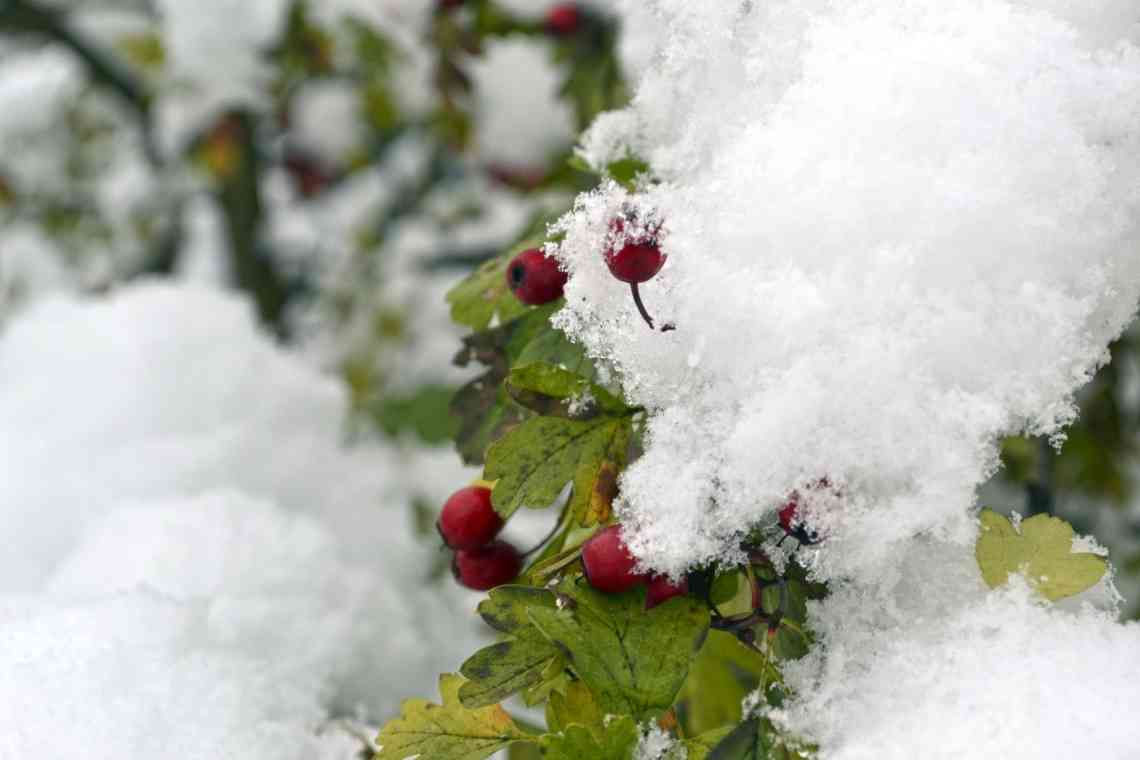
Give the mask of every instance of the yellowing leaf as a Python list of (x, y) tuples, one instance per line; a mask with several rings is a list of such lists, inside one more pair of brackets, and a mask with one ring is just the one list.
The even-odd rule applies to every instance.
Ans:
[(414, 757), (436, 760), (480, 760), (515, 742), (529, 740), (529, 736), (521, 731), (506, 712), (498, 705), (469, 710), (460, 704), (458, 693), (465, 679), (453, 674), (445, 674), (440, 677), (441, 706), (422, 699), (408, 699), (402, 705), (401, 716), (385, 725), (377, 740), (380, 747), (375, 760), (403, 760)]
[(1022, 521), (1019, 532), (1006, 517), (987, 509), (979, 515), (982, 529), (975, 548), (975, 555), (984, 580), (992, 588), (1004, 585), (1011, 573), (1023, 573), (1027, 579), (1043, 596), (1052, 601), (1076, 594), (1096, 584), (1106, 571), (1107, 563), (1104, 558), (1090, 553), (1076, 553), (1072, 552), (1073, 529), (1066, 521), (1047, 515), (1036, 515)]

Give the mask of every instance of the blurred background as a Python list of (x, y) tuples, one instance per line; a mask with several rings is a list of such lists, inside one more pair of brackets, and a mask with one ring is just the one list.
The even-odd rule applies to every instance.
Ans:
[[(4, 598), (36, 601), (0, 619), (8, 639), (40, 642), (67, 633), (112, 643), (75, 657), (52, 684), (54, 653), (16, 647), (8, 656), (30, 661), (28, 689), (50, 692), (60, 708), (47, 718), (14, 701), (5, 706), (29, 738), (65, 722), (77, 737), (99, 736), (100, 724), (142, 725), (138, 704), (105, 699), (107, 689), (129, 695), (158, 680), (164, 731), (120, 729), (127, 753), (197, 751), (207, 731), (177, 739), (180, 720), (209, 724), (185, 690), (218, 694), (216, 709), (260, 726), (249, 738), (218, 716), (218, 742), (262, 742), (266, 716), (302, 714), (270, 738), (310, 747), (296, 757), (349, 757), (404, 696), (432, 694), (434, 673), (456, 668), (479, 635), (471, 611), (476, 597), (452, 588), (432, 525), (441, 499), (473, 477), (451, 447), (450, 396), (472, 373), (451, 363), (462, 333), (450, 323), (444, 293), (473, 267), (553, 221), (598, 180), (572, 156), (577, 138), (599, 113), (624, 105), (645, 58), (636, 34), (620, 29), (609, 3), (526, 0), (0, 0), (0, 467), (5, 483), (0, 523), (13, 546), (0, 561)], [(1110, 548), (1130, 617), (1140, 617), (1140, 510), (1135, 505), (1140, 417), (1138, 337), (1130, 331), (1112, 348), (1112, 361), (1081, 394), (1082, 414), (1060, 450), (1037, 438), (1006, 441), (1003, 468), (980, 494), (981, 501), (1006, 510), (1057, 513)], [(117, 648), (153, 652), (153, 668), (124, 683)], [(193, 628), (191, 652), (226, 653), (228, 676), (187, 663), (185, 638)], [(280, 671), (265, 660), (300, 647), (313, 655)], [(90, 695), (108, 703), (92, 714)]]

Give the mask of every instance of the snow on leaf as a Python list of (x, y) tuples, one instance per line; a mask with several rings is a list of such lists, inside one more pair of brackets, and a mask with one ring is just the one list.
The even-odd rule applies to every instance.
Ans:
[(445, 674), (440, 677), (441, 705), (421, 699), (406, 700), (403, 704), (400, 717), (389, 722), (381, 731), (377, 741), (380, 748), (376, 760), (405, 760), (412, 757), (429, 758), (433, 760), (480, 760), (515, 742), (528, 740), (529, 736), (521, 731), (502, 707), (497, 705), (471, 710), (463, 707), (458, 700), (463, 678), (454, 674)]
[(1051, 601), (1074, 595), (1095, 585), (1106, 572), (1107, 562), (1103, 557), (1089, 553), (1076, 553), (1072, 551), (1074, 531), (1068, 523), (1056, 517), (1040, 514), (1021, 521), (1019, 532), (1005, 516), (987, 509), (980, 514), (981, 530), (975, 549), (976, 558), (985, 582), (992, 588), (1004, 585), (1011, 573), (1023, 573), (1030, 584)]
[(561, 610), (534, 608), (529, 611), (530, 618), (541, 631), (565, 652), (571, 668), (590, 689), (605, 712), (631, 715), (639, 720), (652, 719), (671, 706), (687, 674), (690, 662), (704, 640), (708, 627), (708, 611), (702, 603), (690, 597), (677, 598), (648, 611), (644, 609), (644, 589), (617, 595), (607, 595), (563, 581), (561, 592), (573, 598), (575, 604)]
[(568, 482), (573, 482), (573, 490), (568, 508), (583, 523), (598, 516), (597, 507), (591, 509), (591, 499), (596, 490), (612, 491), (613, 472), (625, 465), (631, 430), (629, 417), (603, 417), (582, 421), (553, 417), (536, 417), (528, 420), (491, 445), (486, 456), (485, 479), (498, 481), (492, 493), (494, 508), (506, 518), (521, 506), (544, 508), (553, 503)]
[[(544, 415), (583, 418), (596, 415), (601, 412), (613, 415), (627, 414), (630, 408), (620, 399), (602, 387), (566, 369), (544, 362), (531, 362), (513, 368), (507, 378), (507, 387), (510, 394), (517, 402)], [(591, 400), (585, 404), (579, 403), (585, 396)]]

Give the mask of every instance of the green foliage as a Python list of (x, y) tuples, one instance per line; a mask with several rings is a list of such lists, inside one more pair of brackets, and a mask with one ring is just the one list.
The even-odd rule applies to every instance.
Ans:
[(382, 730), (377, 740), (380, 749), (376, 756), (377, 760), (402, 760), (416, 756), (438, 760), (480, 760), (513, 743), (530, 739), (499, 705), (471, 710), (462, 706), (458, 697), (464, 680), (455, 674), (443, 674), (440, 679), (441, 705), (421, 699), (409, 699), (403, 703), (400, 718), (390, 721)]
[(706, 757), (706, 760), (796, 760), (808, 756), (807, 750), (802, 750), (785, 742), (768, 719), (753, 717), (740, 724), (725, 736)]
[(553, 760), (628, 760), (638, 741), (639, 733), (636, 722), (629, 716), (624, 715), (612, 719), (603, 726), (589, 727), (577, 724), (570, 725), (557, 732), (544, 735), (541, 742), (544, 757)]
[(695, 735), (738, 723), (742, 718), (742, 700), (762, 685), (779, 679), (779, 674), (767, 658), (755, 649), (742, 644), (730, 633), (713, 630), (690, 667), (688, 676), (678, 698), (678, 716), (688, 735)]
[(425, 443), (436, 444), (450, 439), (455, 435), (458, 425), (448, 411), (455, 391), (451, 388), (433, 385), (424, 385), (407, 395), (388, 394), (377, 402), (374, 413), (377, 424), (387, 435), (396, 436), (406, 433), (413, 434)]
[(506, 380), (508, 393), (519, 403), (543, 415), (583, 419), (603, 414), (619, 416), (628, 414), (631, 410), (622, 400), (609, 391), (568, 369), (541, 360), (528, 363), (522, 363), (511, 370)]
[(671, 706), (687, 675), (690, 661), (703, 643), (709, 624), (708, 612), (704, 605), (691, 597), (678, 597), (647, 612), (644, 608), (645, 593), (641, 589), (617, 595), (606, 595), (564, 580), (559, 591), (572, 601), (561, 609), (533, 608), (529, 610), (530, 618), (541, 631), (564, 652), (571, 669), (590, 689), (604, 712), (620, 715), (630, 715), (639, 721), (657, 717)]
[(520, 316), (530, 308), (518, 300), (509, 289), (506, 277), (506, 270), (509, 263), (520, 251), (537, 246), (542, 242), (531, 239), (518, 245), (507, 253), (485, 262), (473, 273), (450, 290), (447, 295), (453, 321), (476, 330), (484, 330), (494, 321), (503, 324)]
[(466, 464), (482, 464), (489, 444), (526, 419), (530, 413), (510, 397), (504, 382), (511, 368), (528, 349), (553, 331), (548, 320), (557, 306), (552, 304), (529, 311), (520, 318), (499, 327), (475, 333), (464, 338), (463, 347), (454, 360), (458, 366), (465, 367), (474, 361), (486, 367), (486, 371), (457, 391), (451, 402), (450, 411), (458, 420), (458, 431), (455, 436), (457, 448)]
[(567, 483), (573, 482), (569, 511), (580, 523), (586, 525), (608, 519), (610, 506), (615, 495), (617, 474), (625, 465), (632, 428), (630, 418), (604, 416), (589, 420), (575, 420), (556, 417), (533, 417), (491, 445), (487, 453), (484, 478), (498, 481), (492, 493), (493, 506), (502, 515), (507, 518), (520, 507), (545, 508), (553, 503)]
[(1045, 515), (1036, 515), (1022, 521), (1018, 529), (1004, 516), (987, 509), (980, 514), (981, 530), (975, 549), (976, 558), (984, 580), (992, 588), (1004, 585), (1010, 574), (1023, 573), (1030, 584), (1046, 598), (1053, 601), (1079, 593), (1096, 584), (1107, 570), (1107, 561), (1097, 554), (1072, 552), (1073, 528), (1061, 519)]
[(479, 611), (488, 624), (507, 635), (503, 640), (482, 649), (462, 664), (460, 673), (469, 680), (460, 688), (459, 697), (464, 707), (475, 708), (494, 704), (515, 693), (558, 677), (563, 671), (561, 651), (530, 623), (529, 610), (536, 608), (555, 609), (555, 596), (547, 591), (528, 588), (507, 586), (492, 590), (490, 599), (480, 604)]

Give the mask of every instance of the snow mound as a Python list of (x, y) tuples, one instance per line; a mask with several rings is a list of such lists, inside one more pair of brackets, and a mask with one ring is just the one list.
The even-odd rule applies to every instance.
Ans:
[[(889, 562), (898, 542), (928, 531), (965, 545), (974, 535), (969, 511), (976, 486), (995, 468), (997, 436), (1023, 430), (1054, 434), (1073, 418), (1072, 394), (1105, 357), (1105, 346), (1131, 318), (1140, 294), (1140, 261), (1133, 254), (1140, 229), (1140, 50), (1123, 38), (1138, 27), (1104, 20), (1140, 17), (1135, 6), (1101, 2), (1107, 16), (1070, 3), (982, 2), (726, 3), (713, 8), (667, 0), (653, 6), (651, 28), (657, 47), (629, 110), (602, 118), (585, 138), (583, 151), (597, 165), (632, 151), (648, 160), (661, 181), (632, 197), (614, 185), (583, 198), (561, 225), (567, 235), (558, 252), (572, 274), (559, 324), (620, 370), (631, 399), (653, 410), (645, 454), (624, 476), (621, 515), (632, 528), (631, 546), (651, 567), (672, 572), (731, 552), (743, 529), (766, 521), (791, 492), (827, 478), (841, 498), (802, 493), (806, 516), (830, 538), (816, 562), (821, 576), (861, 574)], [(625, 202), (660, 215), (667, 264), (641, 291), (652, 314), (678, 329), (656, 334), (637, 318), (629, 290), (610, 275), (601, 256), (610, 221)]]
[(787, 667), (787, 677), (799, 696), (779, 718), (787, 728), (821, 743), (829, 760), (864, 758), (956, 758), (1048, 760), (1087, 756), (1122, 759), (1135, 755), (1135, 710), (1140, 701), (1140, 688), (1132, 676), (1140, 667), (1140, 625), (1120, 625), (1099, 608), (1107, 600), (1105, 583), (1060, 606), (1043, 605), (1022, 582), (992, 593), (983, 585), (971, 558), (950, 545), (917, 542), (880, 594), (849, 585), (812, 610), (820, 645), (805, 659)]
[(0, 527), (10, 538), (0, 568), (0, 757), (137, 758), (166, 754), (190, 758), (352, 758), (362, 745), (341, 728), (341, 718), (382, 722), (410, 692), (430, 693), (437, 673), (454, 668), (478, 643), (468, 595), (425, 585), (434, 554), (415, 542), (407, 506), (414, 493), (439, 501), (454, 483), (468, 480), (449, 452), (414, 453), (364, 445), (345, 450), (341, 428), (346, 403), (339, 385), (277, 347), (255, 327), (249, 306), (235, 297), (192, 286), (144, 284), (123, 289), (104, 301), (45, 300), (24, 311), (0, 339), (0, 479), (5, 485)]

